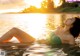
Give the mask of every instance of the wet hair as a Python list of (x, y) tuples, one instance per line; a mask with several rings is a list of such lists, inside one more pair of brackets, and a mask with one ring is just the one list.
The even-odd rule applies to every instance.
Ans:
[(70, 28), (70, 32), (74, 37), (75, 38), (76, 36), (77, 38), (80, 32), (80, 18), (78, 17), (73, 17), (75, 18), (75, 22), (73, 23), (73, 27)]

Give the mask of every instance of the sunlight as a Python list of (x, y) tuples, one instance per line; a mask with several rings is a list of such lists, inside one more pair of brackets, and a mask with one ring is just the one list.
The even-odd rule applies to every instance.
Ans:
[[(24, 31), (27, 33), (28, 33), (37, 39), (40, 37), (41, 37), (42, 33), (43, 35), (46, 27), (46, 17), (48, 16), (41, 14), (43, 15), (39, 14), (27, 14), (29, 15), (24, 15), (20, 17), (16, 16), (18, 17), (13, 17), (16, 19), (14, 19), (16, 24), (14, 25), (17, 26)], [(22, 18), (23, 18), (23, 19), (22, 20)], [(35, 20), (34, 21), (34, 19), (35, 19)], [(17, 22), (16, 23), (16, 21), (17, 21)], [(19, 25), (17, 25), (17, 24), (18, 24)]]
[(61, 5), (62, 5), (63, 1), (61, 0), (53, 0), (54, 4), (54, 6), (55, 8)]
[[(41, 2), (44, 0), (33, 0), (35, 1), (29, 0), (25, 0), (23, 1), (27, 4), (25, 5), (34, 6), (38, 8), (41, 8)], [(61, 5), (62, 5), (63, 1), (61, 0), (53, 0), (54, 4), (54, 6), (55, 8)], [(45, 1), (46, 1), (47, 0), (45, 0)]]
[(4, 13), (11, 12), (19, 12), (24, 9), (19, 8), (17, 9), (18, 8), (14, 9), (10, 9), (0, 10), (0, 13)]
[(27, 4), (31, 6), (36, 6), (38, 8), (42, 7), (41, 6), (41, 2), (44, 0), (24, 0), (24, 1), (26, 4), (27, 6)]
[[(38, 39), (40, 37), (40, 35), (42, 35), (45, 29), (46, 26), (46, 17), (45, 16), (36, 15), (32, 17), (30, 17), (30, 19), (28, 19), (28, 25), (27, 25), (29, 30), (29, 32), (31, 35), (34, 35)], [(32, 18), (35, 18), (35, 20), (31, 20)], [(38, 16), (36, 17), (36, 16)], [(38, 17), (38, 18), (37, 18)], [(35, 35), (36, 35), (36, 36)]]

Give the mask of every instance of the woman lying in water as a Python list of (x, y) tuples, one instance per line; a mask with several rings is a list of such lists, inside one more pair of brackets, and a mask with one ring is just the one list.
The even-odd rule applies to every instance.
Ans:
[[(46, 38), (46, 42), (49, 44), (60, 44), (58, 45), (62, 44), (66, 44), (75, 45), (75, 38), (79, 35), (80, 31), (80, 18), (76, 17), (72, 18), (67, 19), (64, 23), (66, 25), (63, 27), (58, 27), (55, 32), (52, 32), (50, 33), (48, 39), (49, 37), (48, 41)], [(14, 35), (20, 42), (21, 43), (31, 43), (35, 42), (35, 38), (26, 33), (21, 30), (17, 28), (13, 28), (6, 33), (0, 38), (0, 42), (8, 42)]]

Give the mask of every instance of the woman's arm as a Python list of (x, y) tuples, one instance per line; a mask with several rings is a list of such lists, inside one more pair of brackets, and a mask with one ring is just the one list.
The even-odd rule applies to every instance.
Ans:
[(75, 46), (75, 41), (74, 37), (70, 37), (69, 40), (69, 44)]

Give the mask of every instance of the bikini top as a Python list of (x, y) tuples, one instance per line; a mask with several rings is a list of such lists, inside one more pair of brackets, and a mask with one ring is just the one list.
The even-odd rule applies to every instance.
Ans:
[(52, 32), (48, 35), (47, 39), (50, 45), (58, 45), (62, 44), (62, 42), (59, 36), (58, 36), (53, 32)]

